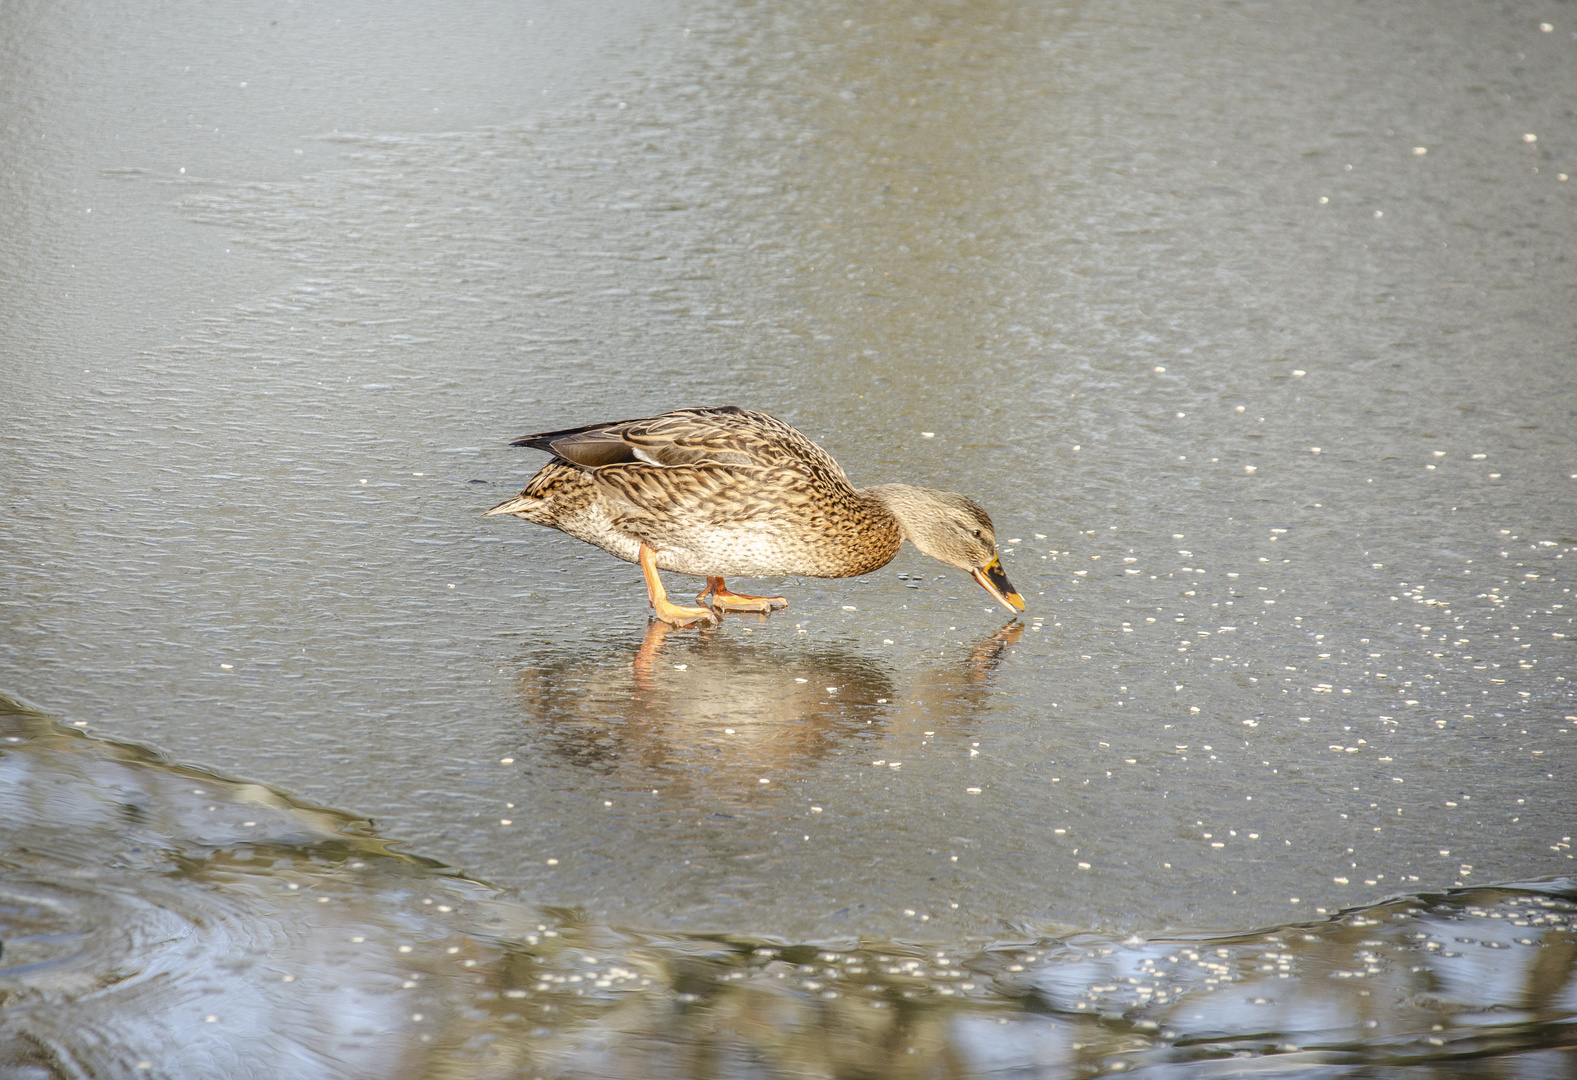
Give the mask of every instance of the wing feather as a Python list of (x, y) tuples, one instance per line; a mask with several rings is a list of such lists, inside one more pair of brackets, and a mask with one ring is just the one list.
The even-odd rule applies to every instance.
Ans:
[(848, 479), (831, 455), (789, 425), (769, 415), (732, 406), (683, 409), (648, 418), (592, 425), (525, 436), (510, 444), (544, 450), (569, 463), (589, 470), (640, 462), (669, 467), (683, 467), (704, 464), (798, 467), (818, 481), (846, 488)]

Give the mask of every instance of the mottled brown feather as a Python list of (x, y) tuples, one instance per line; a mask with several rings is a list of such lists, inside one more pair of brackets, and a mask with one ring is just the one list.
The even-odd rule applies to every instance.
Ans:
[[(934, 500), (938, 494), (897, 484), (857, 491), (833, 457), (793, 427), (767, 414), (727, 406), (679, 410), (658, 416), (529, 435), (515, 441), (556, 455), (532, 478), (521, 495), (493, 509), (561, 530), (633, 563), (643, 543), (655, 550), (658, 568), (707, 577), (799, 575), (839, 578), (867, 573), (891, 561), (904, 538), (917, 539), (912, 524), (932, 525), (961, 506), (965, 516), (955, 528), (974, 549), (950, 563), (981, 566), (994, 556), (994, 543), (973, 529), (972, 504), (958, 495), (945, 505)], [(916, 519), (901, 523), (899, 511)], [(991, 525), (980, 511), (987, 535)]]

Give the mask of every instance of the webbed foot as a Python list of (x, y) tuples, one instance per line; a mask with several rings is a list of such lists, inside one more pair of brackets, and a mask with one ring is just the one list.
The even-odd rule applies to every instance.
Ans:
[(718, 622), (720, 617), (710, 608), (693, 608), (676, 605), (669, 602), (657, 572), (655, 551), (643, 542), (639, 550), (639, 562), (648, 588), (649, 600), (658, 620), (677, 627), (701, 621)]
[(677, 627), (685, 626), (698, 622), (717, 622), (718, 618), (714, 611), (708, 608), (694, 608), (675, 605), (665, 599), (653, 603), (656, 619)]
[(785, 608), (788, 602), (783, 596), (765, 597), (733, 593), (727, 590), (724, 579), (708, 577), (707, 588), (696, 598), (701, 604), (709, 604), (713, 610), (742, 612), (753, 612), (768, 613), (774, 610)]

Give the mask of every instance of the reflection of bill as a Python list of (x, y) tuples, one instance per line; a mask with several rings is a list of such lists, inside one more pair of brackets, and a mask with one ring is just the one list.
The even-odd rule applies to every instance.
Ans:
[(802, 773), (856, 739), (904, 739), (915, 718), (954, 725), (971, 721), (985, 701), (991, 676), (1025, 628), (1017, 620), (975, 644), (964, 658), (922, 673), (902, 692), (884, 663), (829, 647), (785, 647), (704, 628), (700, 633), (677, 633), (666, 623), (653, 621), (633, 657), (622, 649), (540, 663), (523, 672), (519, 682), (529, 721), (553, 751), (581, 766), (625, 778), (632, 787), (705, 787), (711, 799), (753, 791), (765, 774), (782, 778)]
[(973, 677), (976, 684), (983, 684), (989, 675), (999, 667), (1009, 647), (1020, 640), (1025, 628), (1022, 622), (1014, 620), (989, 637), (974, 645), (966, 662), (966, 667)]

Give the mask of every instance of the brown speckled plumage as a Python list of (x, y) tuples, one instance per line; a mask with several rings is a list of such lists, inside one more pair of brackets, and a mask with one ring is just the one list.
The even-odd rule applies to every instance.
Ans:
[(711, 578), (793, 575), (840, 578), (867, 573), (889, 563), (907, 538), (928, 554), (971, 571), (997, 563), (990, 520), (980, 508), (962, 496), (896, 484), (856, 490), (832, 456), (789, 425), (766, 414), (729, 406), (679, 410), (654, 417), (537, 434), (514, 441), (555, 455), (518, 495), (489, 510), (550, 526), (635, 563), (643, 544), (651, 549), (658, 569)]

